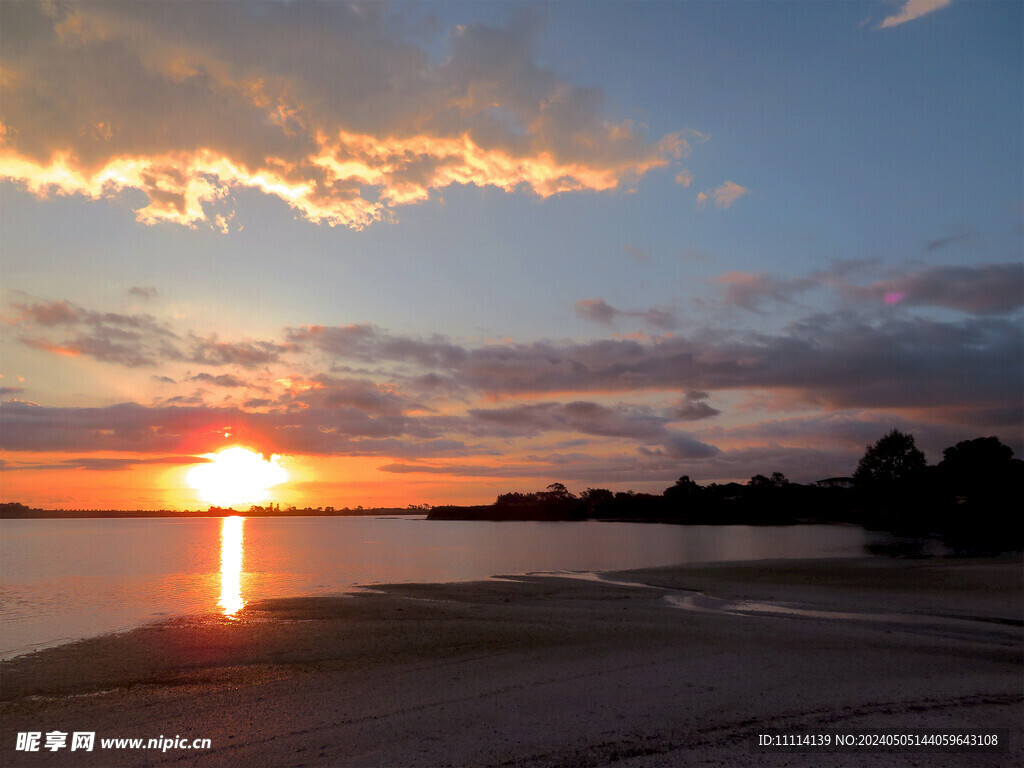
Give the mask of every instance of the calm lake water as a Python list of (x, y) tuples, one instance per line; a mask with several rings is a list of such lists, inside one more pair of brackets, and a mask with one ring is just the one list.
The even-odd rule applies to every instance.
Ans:
[(568, 570), (595, 571), (714, 561), (863, 556), (872, 540), (861, 528), (849, 526), (680, 526), (630, 523), (429, 521), (412, 516), (391, 518), (358, 517), (22, 520), (0, 520), (0, 659), (71, 640), (125, 629), (168, 616), (234, 612), (246, 602), (272, 597), (340, 593), (353, 586), (379, 583), (464, 581), (535, 571)]

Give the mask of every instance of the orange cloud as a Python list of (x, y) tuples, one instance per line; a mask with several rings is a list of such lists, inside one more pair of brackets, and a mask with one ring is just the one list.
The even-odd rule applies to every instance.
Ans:
[(887, 17), (879, 24), (879, 28), (890, 28), (914, 20), (951, 4), (952, 0), (905, 0), (899, 10)]
[[(391, 217), (395, 208), (427, 201), (432, 191), (458, 184), (496, 187), (509, 193), (524, 188), (544, 198), (568, 192), (612, 190), (629, 186), (646, 173), (688, 153), (690, 144), (680, 133), (649, 141), (629, 122), (606, 122), (592, 90), (576, 87), (533, 63), (527, 32), (474, 25), (458, 28), (450, 38), (452, 54), (442, 65), (431, 66), (420, 49), (387, 37), (387, 21), (374, 6), (276, 7), (273, 13), (252, 17), (241, 4), (82, 4), (67, 6), (18, 5), (5, 16), (0, 76), (3, 110), (0, 134), (0, 175), (38, 196), (57, 194), (102, 199), (138, 189), (149, 201), (135, 213), (141, 224), (171, 223), (228, 230), (232, 189), (252, 189), (280, 198), (310, 222), (360, 229)], [(498, 40), (510, 59), (496, 62), (487, 51)]]
[(727, 209), (740, 197), (749, 193), (749, 189), (742, 186), (731, 181), (726, 181), (716, 189), (703, 191), (697, 194), (697, 207), (702, 209), (709, 199), (713, 199), (716, 207), (723, 209)]

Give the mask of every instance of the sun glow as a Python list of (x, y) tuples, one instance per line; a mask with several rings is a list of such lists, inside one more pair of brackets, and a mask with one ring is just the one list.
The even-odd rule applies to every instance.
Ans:
[(256, 503), (266, 498), (269, 488), (287, 481), (289, 475), (280, 464), (280, 457), (274, 454), (267, 460), (261, 455), (241, 447), (235, 447), (205, 455), (211, 462), (198, 465), (190, 470), (186, 478), (189, 485), (198, 491), (201, 499), (205, 502), (219, 506)]

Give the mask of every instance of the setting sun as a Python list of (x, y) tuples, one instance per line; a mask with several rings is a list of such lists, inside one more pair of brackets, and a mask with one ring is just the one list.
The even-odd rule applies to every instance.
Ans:
[(204, 456), (211, 462), (199, 465), (189, 471), (186, 479), (190, 486), (197, 490), (201, 499), (208, 503), (220, 506), (261, 502), (266, 496), (269, 488), (287, 481), (289, 475), (281, 465), (279, 455), (273, 455), (267, 460), (262, 455), (241, 447), (235, 447)]

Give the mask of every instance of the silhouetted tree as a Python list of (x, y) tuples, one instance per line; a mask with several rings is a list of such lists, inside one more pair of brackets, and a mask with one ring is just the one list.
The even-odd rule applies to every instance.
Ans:
[(860, 460), (853, 476), (855, 483), (860, 486), (865, 486), (896, 482), (907, 479), (917, 472), (924, 469), (926, 465), (925, 456), (916, 446), (913, 436), (894, 429), (878, 440), (875, 444), (868, 446), (864, 455)]
[(942, 529), (948, 542), (955, 547), (978, 551), (996, 551), (1009, 548), (1019, 548), (1024, 541), (1024, 527), (1019, 509), (1020, 490), (1024, 482), (1024, 463), (1013, 458), (1013, 451), (996, 437), (982, 437), (957, 443), (943, 452), (943, 459), (935, 469), (936, 483), (944, 496)]
[(699, 493), (700, 487), (696, 482), (692, 481), (688, 475), (683, 475), (676, 481), (674, 485), (664, 491), (664, 495), (668, 498), (673, 498), (678, 499), (691, 497)]
[(585, 507), (587, 516), (593, 518), (609, 517), (613, 516), (614, 495), (610, 490), (601, 488), (588, 488), (580, 494), (580, 499)]
[(993, 436), (962, 441), (944, 450), (943, 459), (938, 466), (943, 473), (960, 478), (981, 478), (998, 472), (1005, 468), (1013, 458), (1013, 450)]
[(576, 498), (573, 494), (569, 492), (565, 485), (559, 482), (555, 482), (547, 486), (546, 490), (537, 494), (542, 500), (549, 501), (561, 501)]

